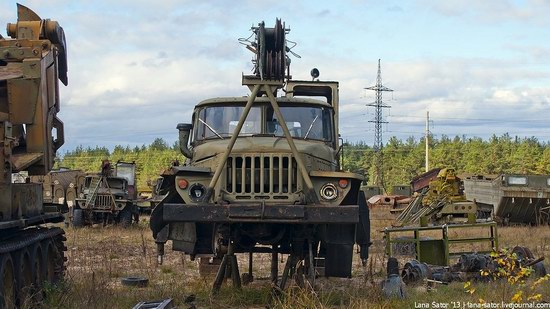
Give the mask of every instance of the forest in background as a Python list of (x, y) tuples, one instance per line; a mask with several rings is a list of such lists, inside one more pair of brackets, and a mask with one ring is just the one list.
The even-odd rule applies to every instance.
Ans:
[[(533, 174), (550, 174), (550, 143), (538, 141), (536, 137), (520, 138), (505, 134), (501, 136), (493, 136), (489, 139), (456, 137), (431, 138), (429, 144), (430, 153), (429, 160), (430, 168), (439, 167), (452, 167), (459, 173), (491, 174), (508, 173)], [(169, 167), (175, 159), (183, 164), (186, 158), (180, 153), (178, 143), (170, 144), (158, 137), (151, 144), (133, 147), (116, 145), (112, 151), (102, 146), (84, 148), (79, 146), (74, 150), (64, 153), (58, 162), (58, 166), (90, 172), (99, 172), (102, 160), (136, 162), (138, 173), (138, 188), (147, 187), (147, 181), (156, 179), (161, 172)], [(382, 148), (384, 177), (386, 189), (398, 184), (407, 184), (414, 177), (424, 172), (425, 158), (425, 146), (424, 139), (409, 138), (403, 141), (392, 136)], [(374, 149), (364, 142), (354, 143), (345, 142), (343, 153), (343, 169), (364, 175), (370, 185), (374, 177)]]

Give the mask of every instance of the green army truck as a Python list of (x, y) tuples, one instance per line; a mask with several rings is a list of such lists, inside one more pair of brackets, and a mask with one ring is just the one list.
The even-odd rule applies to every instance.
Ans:
[[(263, 22), (252, 29), (256, 39), (247, 46), (255, 55), (255, 75), (243, 76), (242, 83), (250, 88), (251, 94), (246, 97), (221, 97), (204, 100), (195, 106), (191, 123), (177, 125), (181, 151), (188, 159), (186, 164), (174, 167), (163, 174), (163, 189), (167, 196), (153, 209), (150, 224), (157, 243), (160, 262), (166, 241), (171, 240), (173, 249), (194, 257), (202, 257), (201, 266), (207, 258), (220, 264), (214, 286), (215, 291), (219, 287), (224, 276), (232, 276), (234, 284), (241, 285), (234, 253), (249, 253), (249, 273), (242, 276), (252, 280), (252, 253), (272, 253), (271, 280), (283, 289), (290, 273), (304, 274), (303, 278), (312, 281), (319, 275), (331, 277), (351, 277), (353, 246), (359, 244), (361, 259), (366, 262), (370, 243), (368, 209), (360, 187), (363, 176), (340, 170), (338, 81), (318, 81), (318, 69), (312, 70), (313, 81), (291, 80), (289, 73), (288, 47), (284, 36), (289, 32), (278, 19), (274, 28), (266, 28)], [(289, 254), (280, 283), (278, 275), (278, 254)]]
[(109, 223), (118, 223), (125, 228), (129, 227), (133, 221), (139, 222), (139, 214), (137, 205), (136, 174), (136, 166), (134, 162), (126, 162), (118, 161), (113, 168), (108, 160), (104, 160), (102, 164), (102, 168), (100, 173), (86, 176), (81, 196), (76, 199), (76, 204), (72, 214), (72, 223), (74, 227), (79, 227), (92, 224), (101, 223), (105, 225)]

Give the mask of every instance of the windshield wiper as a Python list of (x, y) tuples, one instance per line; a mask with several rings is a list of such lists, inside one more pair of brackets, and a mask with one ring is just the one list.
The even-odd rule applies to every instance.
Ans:
[(223, 139), (223, 137), (214, 129), (208, 124), (206, 122), (199, 118), (198, 120), (214, 133), (215, 135), (221, 139)]
[(310, 125), (304, 137), (304, 139), (307, 139), (308, 136), (311, 131), (314, 124), (317, 119), (318, 119), (319, 115), (316, 115), (316, 116)]

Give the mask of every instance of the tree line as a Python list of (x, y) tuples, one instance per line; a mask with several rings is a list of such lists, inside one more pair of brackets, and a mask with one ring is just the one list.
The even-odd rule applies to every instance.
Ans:
[[(445, 136), (429, 139), (429, 158), (430, 168), (439, 167), (452, 167), (459, 173), (490, 174), (510, 173), (531, 174), (550, 174), (550, 143), (539, 141), (536, 137), (520, 138), (505, 134), (501, 136), (494, 135), (486, 140), (477, 137), (469, 138), (456, 136), (452, 138)], [(105, 147), (86, 148), (80, 147), (65, 153), (60, 159), (58, 166), (82, 170), (86, 172), (99, 172), (102, 160), (108, 159), (112, 162), (119, 160), (129, 162), (136, 161), (138, 176), (138, 187), (142, 188), (147, 185), (147, 181), (156, 179), (162, 171), (168, 168), (175, 159), (182, 163), (186, 161), (179, 149), (178, 141), (171, 146), (161, 138), (157, 138), (151, 144), (133, 147), (117, 145), (111, 151)], [(425, 171), (425, 138), (416, 139), (412, 137), (402, 140), (392, 136), (381, 149), (383, 162), (382, 168), (386, 189), (398, 184), (408, 184), (411, 179)], [(375, 153), (373, 148), (364, 142), (351, 143), (345, 142), (343, 146), (343, 169), (364, 175), (369, 185), (373, 183), (375, 167)]]
[[(487, 140), (476, 137), (470, 138), (456, 136), (452, 138), (445, 136), (438, 138), (429, 138), (429, 167), (452, 167), (460, 174), (496, 174), (507, 173), (530, 174), (550, 174), (550, 143), (540, 141), (536, 137), (521, 138), (505, 134), (501, 136), (494, 135)], [(389, 190), (393, 185), (408, 184), (412, 178), (425, 172), (425, 138), (416, 139), (412, 137), (402, 140), (392, 136), (381, 150), (383, 161), (382, 167), (385, 187)], [(344, 169), (365, 175), (371, 185), (374, 178), (375, 167), (374, 162), (375, 154), (373, 148), (368, 146), (364, 142), (345, 144), (344, 153)]]
[(151, 144), (133, 147), (116, 145), (111, 151), (105, 147), (100, 146), (83, 148), (82, 145), (71, 151), (68, 151), (62, 155), (57, 163), (57, 167), (61, 167), (81, 170), (87, 173), (98, 173), (101, 168), (101, 164), (103, 160), (107, 159), (113, 163), (120, 161), (136, 163), (138, 189), (144, 190), (148, 185), (148, 181), (152, 181), (159, 177), (160, 173), (170, 167), (173, 161), (177, 160), (183, 163), (185, 159), (179, 150), (179, 146), (178, 141), (171, 146), (161, 138), (157, 138)]

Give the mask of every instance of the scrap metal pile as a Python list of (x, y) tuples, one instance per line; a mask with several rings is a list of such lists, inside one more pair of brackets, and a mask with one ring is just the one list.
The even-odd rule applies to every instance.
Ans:
[[(490, 254), (469, 253), (461, 255), (457, 263), (450, 266), (435, 266), (420, 262), (415, 259), (408, 262), (404, 265), (401, 274), (402, 280), (407, 284), (417, 283), (426, 280), (434, 281), (440, 283), (475, 281), (487, 281), (494, 280), (500, 276), (493, 276), (499, 272), (499, 270), (504, 270), (505, 264), (502, 263), (508, 258), (508, 263), (516, 264), (512, 268), (519, 270), (522, 268), (528, 268), (535, 276), (540, 277), (545, 276), (547, 273), (543, 263), (544, 257), (536, 258), (528, 248), (517, 246), (512, 249), (510, 253), (506, 251), (494, 252)], [(501, 271), (500, 274), (507, 273)]]
[(471, 223), (475, 221), (477, 210), (476, 202), (468, 201), (462, 191), (462, 183), (460, 178), (456, 176), (455, 170), (451, 168), (443, 168), (438, 173), (436, 179), (430, 181), (427, 187), (423, 187), (420, 191), (407, 207), (400, 213), (395, 222), (395, 226), (402, 226), (416, 224), (424, 217), (428, 221), (436, 224), (451, 223)]

